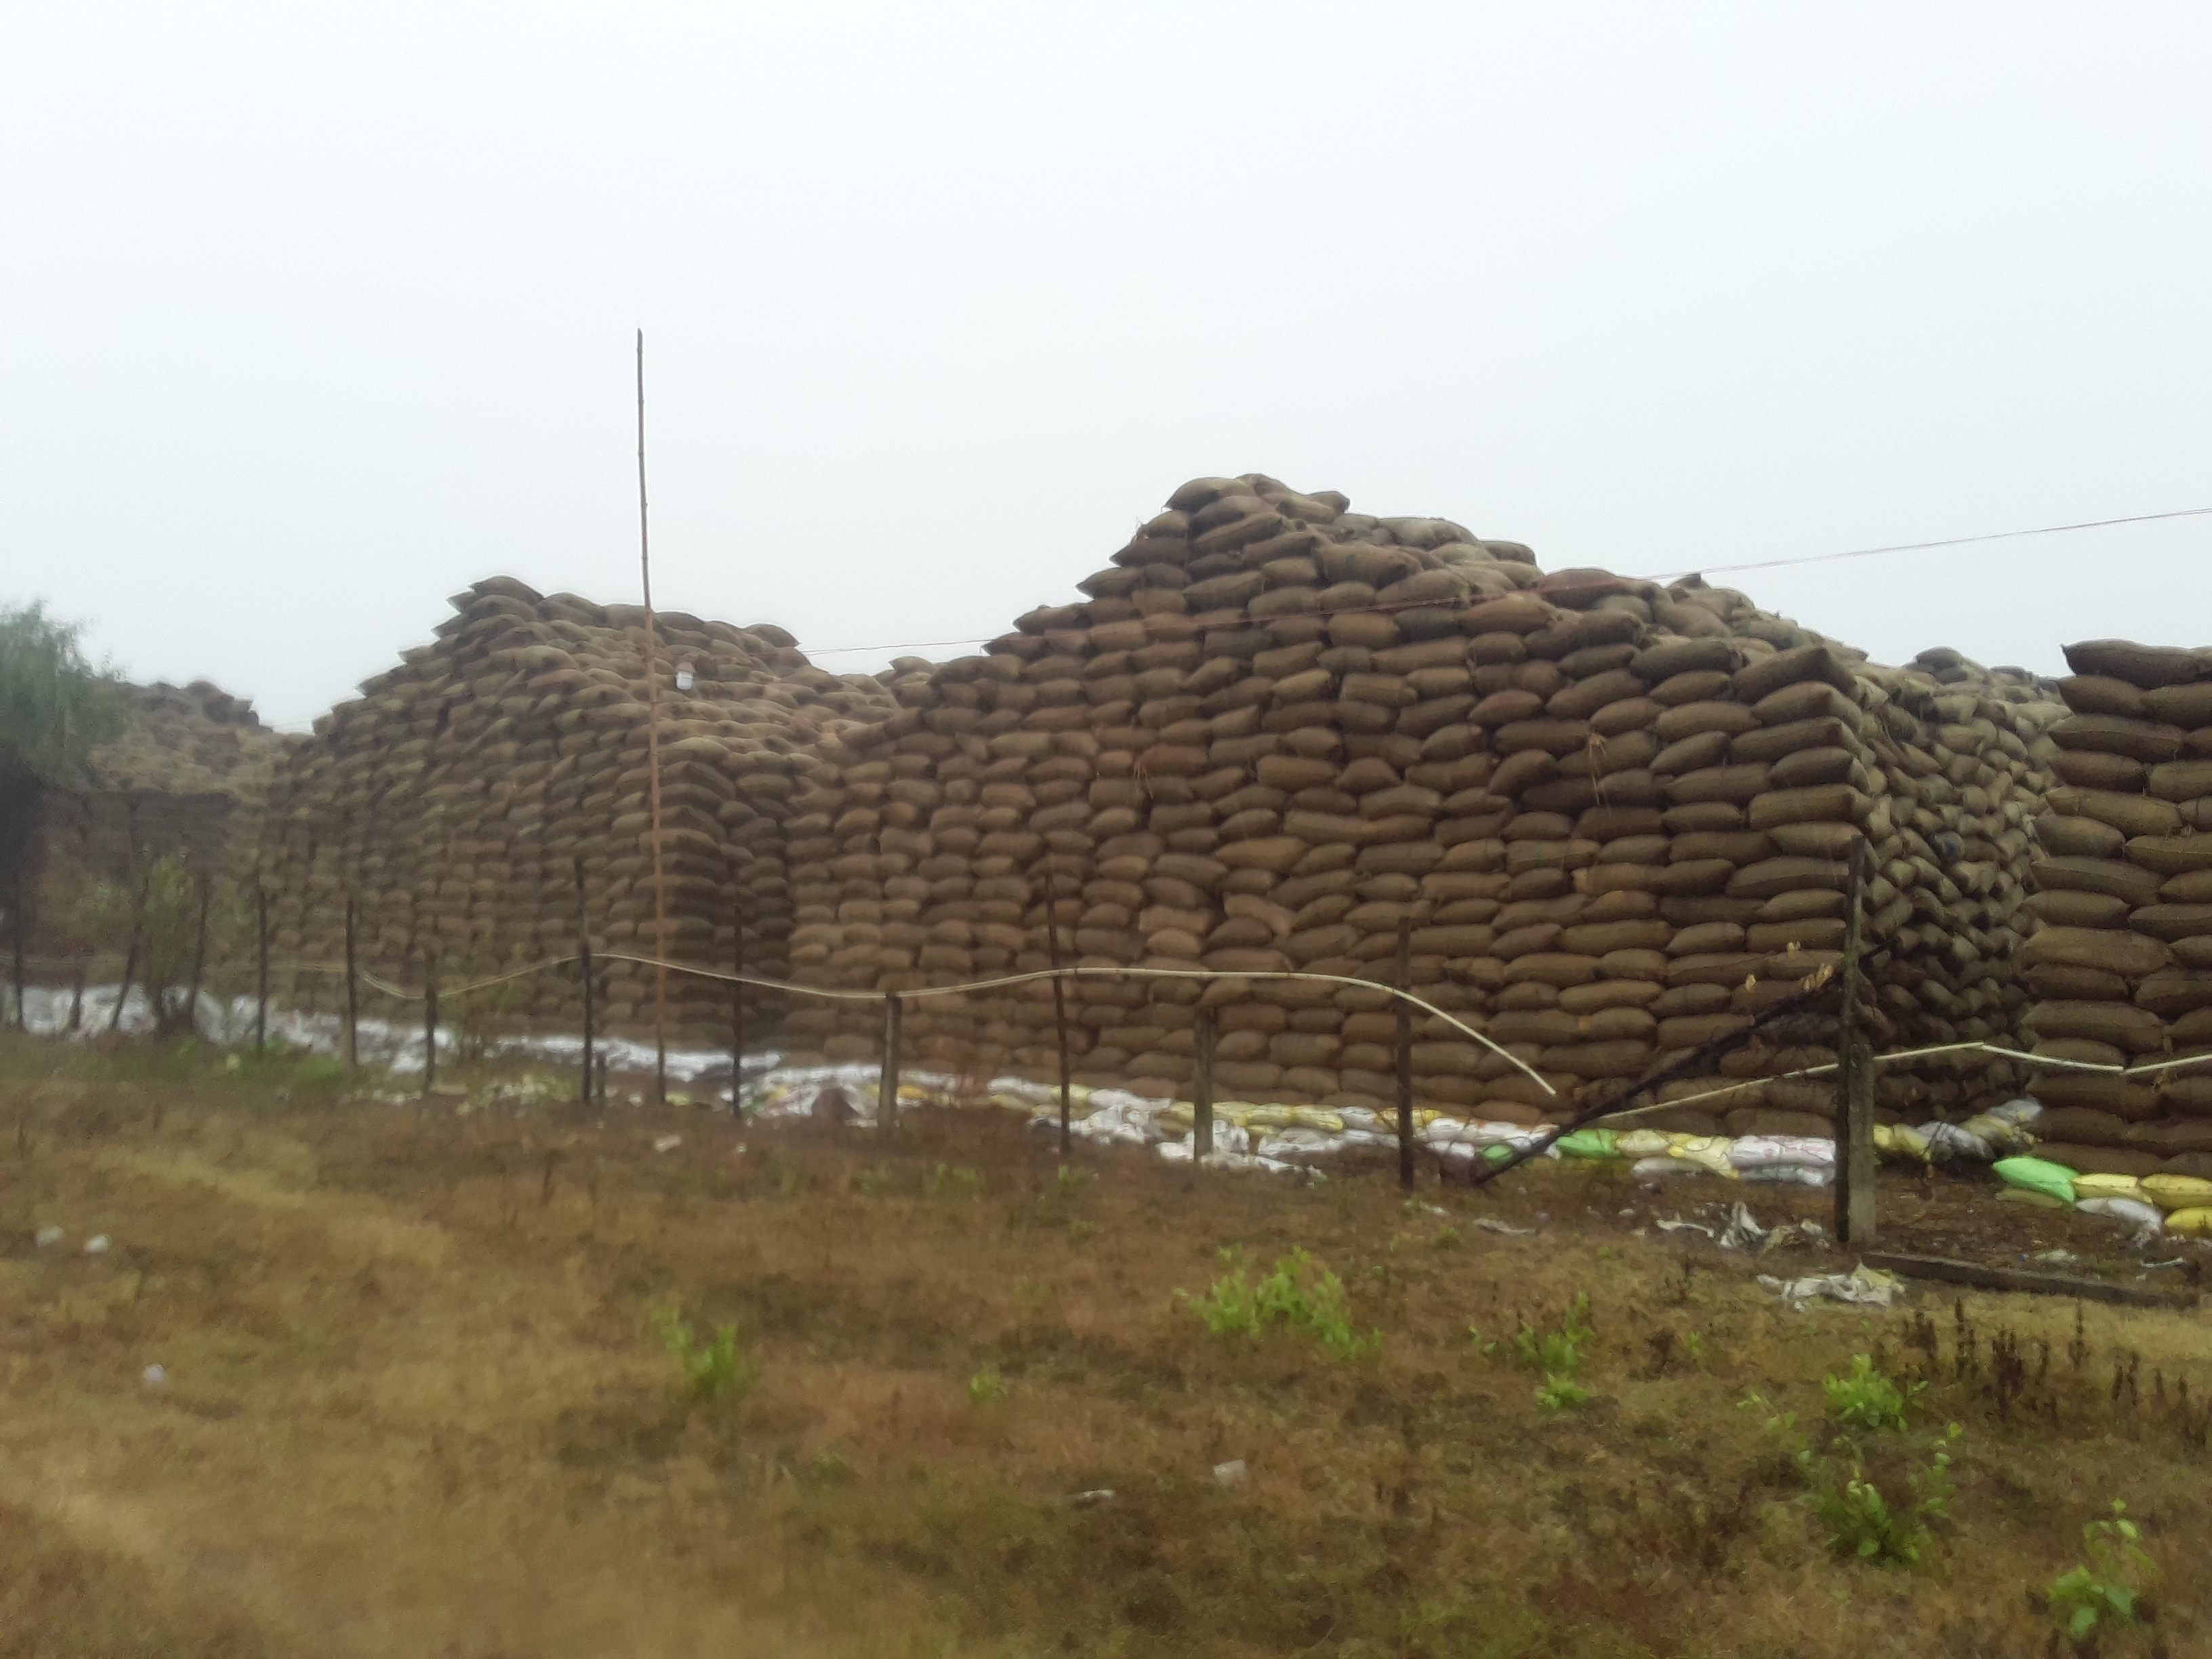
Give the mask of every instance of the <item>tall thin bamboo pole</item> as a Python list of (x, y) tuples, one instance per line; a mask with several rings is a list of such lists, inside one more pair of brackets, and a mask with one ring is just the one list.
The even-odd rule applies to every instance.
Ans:
[(643, 337), (641, 327), (636, 334), (636, 358), (641, 572), (645, 626), (648, 717), (647, 737), (651, 848), (656, 933), (656, 1103), (665, 1104), (666, 1053), (667, 924), (663, 861), (661, 799), (658, 749), (658, 680), (655, 622), (651, 595), (647, 488)]

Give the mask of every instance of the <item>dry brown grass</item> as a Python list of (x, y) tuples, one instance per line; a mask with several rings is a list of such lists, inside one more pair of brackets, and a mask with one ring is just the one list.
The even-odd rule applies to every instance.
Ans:
[[(1538, 1167), (1493, 1197), (1430, 1185), (1413, 1213), (1380, 1170), (1316, 1186), (1178, 1171), (1136, 1152), (1079, 1157), (1089, 1178), (1063, 1191), (1047, 1138), (989, 1112), (918, 1117), (898, 1132), (738, 1129), (721, 1117), (621, 1109), (601, 1123), (349, 1105), (274, 1066), (230, 1079), (145, 1055), (72, 1060), (23, 1042), (0, 1048), (0, 1654), (816, 1655), (1856, 1656), (2043, 1654), (2049, 1637), (2027, 1593), (2080, 1558), (2080, 1524), (2117, 1498), (2146, 1524), (2164, 1571), (2154, 1626), (2105, 1650), (2200, 1654), (2212, 1639), (2212, 1583), (2198, 1565), (2212, 1510), (2200, 1409), (2212, 1396), (2203, 1317), (2088, 1309), (2077, 1370), (2071, 1305), (1969, 1295), (1974, 1366), (1963, 1376), (1951, 1299), (1920, 1297), (1936, 1329), (1932, 1364), (1910, 1312), (1785, 1311), (1739, 1258), (1650, 1232), (1652, 1218), (1720, 1194)], [(1814, 1423), (1823, 1376), (1878, 1346), (1894, 1366), (1933, 1371), (1933, 1419), (1962, 1422), (1955, 1528), (1910, 1572), (1839, 1563), (1741, 1399), (1753, 1389)], [(1380, 1355), (1339, 1363), (1302, 1339), (1217, 1341), (1171, 1294), (1204, 1291), (1231, 1243), (1261, 1264), (1297, 1245), (1341, 1273)], [(2101, 1224), (1992, 1205), (1979, 1187), (1897, 1188), (1884, 1204), (1906, 1244), (2114, 1250)], [(1588, 1291), (1597, 1334), (1584, 1410), (1546, 1414), (1526, 1369), (1473, 1351), (1466, 1328), (1499, 1334)], [(764, 1375), (741, 1404), (690, 1402), (648, 1321), (669, 1304), (742, 1331)], [(1997, 1416), (1991, 1342), (2021, 1337), (2028, 1373)], [(1006, 1380), (1004, 1400), (971, 1401), (968, 1381), (987, 1365)], [(29, 1234), (49, 1220), (70, 1230), (64, 1251), (34, 1252)], [(1751, 1191), (1763, 1218), (1823, 1203)], [(2133, 1396), (2110, 1385), (2119, 1353), (2141, 1355)], [(1213, 1464), (1245, 1459), (1249, 1485), (1217, 1488)], [(1757, 1265), (1784, 1273), (1836, 1265), (1809, 1254)], [(1526, 1237), (1478, 1230), (1480, 1215), (1540, 1229)], [(103, 1230), (117, 1248), (90, 1260), (76, 1246)]]

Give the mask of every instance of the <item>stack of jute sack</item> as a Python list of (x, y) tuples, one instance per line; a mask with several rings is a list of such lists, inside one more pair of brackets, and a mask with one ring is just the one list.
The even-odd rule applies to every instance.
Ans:
[[(2057, 783), (2036, 828), (2041, 852), (2029, 908), (2045, 925), (2021, 953), (2026, 981), (2037, 1000), (2028, 1020), (2036, 1054), (2108, 1066), (2139, 1066), (2212, 1052), (2212, 652), (2162, 648), (2104, 640), (2067, 647), (2072, 674), (2058, 689), (2071, 713), (2050, 728)], [(2212, 1176), (2212, 1063), (2130, 1078), (2106, 1073), (2055, 1073), (2038, 1079), (2034, 1091), (2052, 1110), (2041, 1127), (2048, 1159), (2079, 1170), (2120, 1176)]]
[[(600, 606), (496, 577), (458, 593), (436, 638), (323, 718), (278, 778), (262, 851), (280, 959), (339, 960), (346, 899), (356, 902), (362, 964), (386, 978), (417, 986), (432, 966), (447, 986), (576, 949), (579, 863), (595, 950), (650, 957), (656, 944), (648, 793), (644, 615), (636, 606)], [(672, 957), (726, 969), (743, 925), (750, 969), (780, 974), (792, 910), (785, 872), (786, 816), (818, 763), (817, 746), (850, 723), (881, 719), (892, 707), (877, 680), (815, 669), (780, 628), (742, 628), (665, 611), (656, 617), (665, 883)], [(600, 1014), (609, 1029), (640, 1032), (654, 1021), (653, 969), (614, 961), (605, 964)], [(525, 978), (505, 1011), (573, 1029), (580, 1014), (580, 984), (574, 969)], [(672, 1022), (678, 1033), (717, 1041), (727, 1030), (726, 988), (677, 975), (670, 982)], [(295, 1004), (330, 1008), (339, 991), (328, 974), (302, 974), (289, 988)], [(756, 1000), (755, 1030), (767, 1030), (779, 1010)]]
[[(1685, 1064), (1660, 1127), (1694, 1133), (1825, 1133), (1833, 1085), (1785, 1077), (1834, 1059), (1834, 1012), (1802, 1016), (1705, 1068), (1691, 1059), (1837, 966), (1853, 847), (1868, 842), (1866, 1026), (1880, 1044), (2012, 1038), (2022, 1001), (2008, 966), (2022, 935), (2031, 825), (2051, 781), (2032, 750), (2060, 708), (2031, 678), (1939, 653), (1890, 671), (1695, 579), (1665, 586), (1585, 569), (1540, 574), (1529, 550), (1437, 519), (1378, 519), (1252, 474), (1188, 483), (1068, 605), (1036, 609), (980, 655), (895, 674), (896, 715), (844, 732), (805, 801), (823, 834), (793, 853), (794, 973), (823, 985), (904, 991), (1067, 963), (1241, 975), (1292, 971), (1366, 981), (1086, 977), (1068, 991), (1079, 1077), (1170, 1099), (1188, 1091), (1200, 1007), (1217, 1013), (1216, 1088), (1237, 1097), (1374, 1110), (1395, 1098), (1391, 981), (1401, 926), (1410, 928), (1411, 988), (1438, 1012), (1417, 1019), (1411, 1066), (1423, 1106), (1527, 1124), (1607, 1097), (1658, 1065)], [(923, 1064), (1048, 1076), (1055, 1059), (1052, 992), (1038, 983), (911, 1002), (908, 1048)], [(1981, 1055), (1883, 1070), (1878, 1103), (1888, 1117), (1964, 1115), (2012, 1091), (2013, 1067)], [(878, 1010), (799, 1008), (786, 1029), (799, 1056), (860, 1060), (878, 1052)]]
[(82, 775), (41, 793), (35, 802), (25, 862), (35, 884), (27, 897), (30, 952), (48, 957), (78, 956), (97, 943), (119, 951), (121, 941), (94, 941), (82, 936), (81, 906), (94, 886), (103, 882), (131, 891), (149, 860), (175, 854), (196, 873), (226, 882), (248, 877), (269, 783), (288, 749), (297, 743), (263, 726), (251, 702), (204, 681), (180, 688), (165, 684), (118, 686), (124, 720), (117, 736), (91, 750)]

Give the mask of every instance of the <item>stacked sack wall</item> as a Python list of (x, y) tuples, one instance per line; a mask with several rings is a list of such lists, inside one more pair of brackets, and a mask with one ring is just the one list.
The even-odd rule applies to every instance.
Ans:
[[(2037, 826), (2041, 854), (2029, 907), (2045, 925), (2022, 953), (2026, 983), (2036, 999), (2028, 1024), (2036, 1054), (2106, 1065), (2138, 1064), (2212, 1052), (2212, 653), (2106, 641), (2067, 647), (2073, 676), (2058, 685), (2069, 713), (2050, 728), (2051, 764), (2059, 781)], [(2049, 1109), (2038, 1127), (2045, 1157), (2088, 1173), (2212, 1175), (2212, 1066), (2132, 1079), (2098, 1073), (2060, 1073), (2039, 1080), (2035, 1091)]]
[[(453, 597), (456, 614), (423, 646), (324, 718), (276, 781), (261, 853), (278, 959), (330, 964), (343, 958), (344, 903), (356, 900), (362, 963), (396, 981), (417, 982), (432, 959), (446, 983), (575, 951), (579, 859), (595, 949), (652, 956), (656, 944), (648, 793), (644, 617), (639, 607), (602, 606), (498, 577)], [(815, 669), (783, 630), (656, 615), (664, 860), (671, 957), (720, 969), (730, 966), (741, 924), (750, 969), (780, 976), (793, 908), (783, 868), (789, 804), (818, 765), (815, 746), (850, 724), (882, 718), (892, 706), (878, 680)], [(653, 969), (608, 962), (599, 981), (603, 1028), (641, 1035), (654, 1024)], [(687, 1040), (723, 1042), (728, 1030), (726, 988), (680, 975), (669, 980), (671, 1030)], [(505, 1010), (515, 1018), (574, 1029), (580, 1018), (580, 981), (573, 969), (523, 979)], [(342, 993), (328, 972), (301, 972), (289, 988), (295, 1005), (329, 1009)], [(771, 1037), (781, 1006), (755, 995), (749, 1018), (755, 1033)], [(675, 667), (692, 663), (693, 689), (677, 690)]]
[[(1410, 924), (1415, 993), (1506, 1045), (1570, 1102), (1594, 1099), (1746, 1024), (1840, 957), (1849, 848), (1864, 835), (1877, 867), (1868, 890), (1868, 1024), (1884, 1046), (2013, 1037), (2025, 1002), (2009, 967), (2023, 932), (2032, 823), (2051, 779), (2030, 750), (2056, 706), (2032, 678), (1940, 653), (1888, 671), (1697, 580), (1665, 587), (1588, 570), (1540, 574), (1529, 550), (1437, 519), (1378, 519), (1254, 475), (1193, 481), (1082, 589), (1085, 601), (1033, 611), (982, 654), (893, 678), (899, 713), (829, 745), (804, 802), (810, 834), (793, 840), (793, 974), (823, 985), (897, 991), (1047, 966), (1048, 915), (1070, 962), (1239, 972), (1291, 969), (1388, 980), (1401, 923)], [(1068, 990), (1079, 1079), (1173, 1094), (1188, 1089), (1199, 1003), (1218, 1006), (1216, 1086), (1225, 1094), (1380, 1108), (1392, 1097), (1395, 1013), (1381, 992), (1305, 981), (1091, 980)], [(1833, 1091), (1778, 1075), (1833, 1059), (1833, 1017), (1795, 1021), (1787, 1042), (1750, 1044), (1668, 1097), (1728, 1094), (1658, 1120), (1684, 1127), (1825, 1131)], [(908, 1048), (926, 1064), (1048, 1078), (1056, 1065), (1051, 989), (1040, 984), (911, 1003)], [(1423, 1015), (1412, 1048), (1416, 1094), (1426, 1103), (1531, 1123), (1559, 1104), (1498, 1055)], [(1882, 1072), (1879, 1105), (1889, 1115), (1966, 1113), (2013, 1085), (2010, 1066), (1982, 1057)], [(798, 1058), (869, 1059), (878, 1051), (878, 1015), (847, 1006), (799, 1009), (787, 1028)]]
[(80, 906), (96, 884), (106, 882), (129, 890), (150, 860), (178, 854), (196, 872), (232, 880), (249, 872), (269, 782), (294, 742), (263, 726), (251, 703), (204, 681), (187, 685), (123, 685), (124, 728), (118, 738), (92, 750), (79, 784), (38, 788), (25, 852), (28, 948), (34, 956), (73, 956), (88, 947), (78, 927)]

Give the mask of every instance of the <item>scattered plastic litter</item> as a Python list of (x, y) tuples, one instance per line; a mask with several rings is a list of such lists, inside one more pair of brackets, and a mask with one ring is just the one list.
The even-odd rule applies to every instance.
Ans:
[(1765, 1274), (1758, 1275), (1758, 1283), (1779, 1293), (1784, 1300), (1802, 1312), (1814, 1301), (1826, 1299), (1849, 1304), (1890, 1307), (1904, 1296), (1906, 1286), (1899, 1277), (1861, 1265), (1850, 1273), (1814, 1276), (1786, 1280)]
[(655, 1153), (665, 1153), (682, 1145), (682, 1137), (674, 1133), (656, 1138), (652, 1144)]
[(1248, 1466), (1244, 1460), (1238, 1459), (1227, 1462), (1214, 1466), (1212, 1472), (1216, 1486), (1231, 1488), (1245, 1486), (1249, 1480)]
[(1476, 1218), (1473, 1224), (1484, 1231), (1504, 1236), (1531, 1236), (1537, 1231), (1534, 1228), (1516, 1227), (1491, 1217)]
[(143, 1374), (143, 1383), (148, 1387), (155, 1388), (164, 1386), (168, 1379), (165, 1368), (159, 1363), (147, 1365)]
[(1091, 1490), (1076, 1494), (1070, 1501), (1071, 1506), (1077, 1508), (1086, 1508), (1112, 1501), (1115, 1494), (1114, 1488)]
[(101, 1234), (88, 1239), (83, 1247), (84, 1253), (88, 1255), (103, 1255), (110, 1249), (110, 1240), (106, 1235)]
[(40, 1248), (46, 1248), (61, 1243), (65, 1237), (65, 1230), (58, 1225), (49, 1225), (38, 1230), (34, 1237), (36, 1245)]

